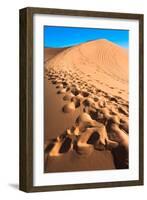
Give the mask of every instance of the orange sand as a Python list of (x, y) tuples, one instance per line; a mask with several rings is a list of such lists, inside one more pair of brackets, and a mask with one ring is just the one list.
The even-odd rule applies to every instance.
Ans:
[(128, 119), (129, 115), (128, 110), (128, 51), (106, 40), (96, 40), (65, 49), (45, 49), (45, 96), (44, 100), (45, 136), (45, 172), (81, 171), (86, 170), (99, 170), (128, 168), (128, 128), (129, 130)]

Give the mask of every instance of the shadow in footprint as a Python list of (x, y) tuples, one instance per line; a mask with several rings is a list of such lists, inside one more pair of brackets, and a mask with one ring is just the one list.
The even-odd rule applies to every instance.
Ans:
[(54, 143), (51, 143), (46, 147), (45, 152), (46, 153), (50, 152), (54, 146)]
[(93, 120), (97, 120), (98, 118), (98, 111), (94, 111), (90, 110), (89, 113), (89, 114)]
[(87, 143), (90, 144), (95, 144), (98, 140), (100, 136), (98, 132), (95, 131), (95, 133), (94, 131), (88, 140)]
[(80, 107), (81, 103), (80, 104), (80, 99), (78, 99), (75, 98), (71, 100), (75, 103), (75, 107), (77, 108)]
[(72, 88), (74, 89), (71, 89), (72, 95), (73, 93), (76, 97), (80, 92), (75, 88)]
[(85, 91), (82, 91), (81, 95), (84, 97), (88, 97), (89, 95), (89, 93)]
[(115, 165), (117, 169), (128, 169), (128, 153), (124, 147), (123, 146), (119, 146), (115, 148), (113, 150), (112, 148), (112, 153)]
[(126, 110), (121, 107), (119, 107), (118, 110), (119, 112), (125, 115), (129, 114), (126, 112), (128, 111), (124, 111)]
[(67, 137), (64, 141), (59, 151), (59, 153), (65, 153), (69, 151), (71, 147), (72, 139)]

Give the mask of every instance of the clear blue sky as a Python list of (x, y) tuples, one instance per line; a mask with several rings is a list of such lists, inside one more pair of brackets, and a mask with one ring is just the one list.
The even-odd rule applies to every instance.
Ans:
[(91, 40), (102, 39), (106, 39), (119, 45), (125, 48), (128, 48), (129, 42), (129, 31), (127, 30), (119, 30), (107, 29), (89, 28), (85, 28), (69, 27), (49, 26), (44, 26), (44, 47), (48, 47), (57, 48), (67, 47), (80, 44)]

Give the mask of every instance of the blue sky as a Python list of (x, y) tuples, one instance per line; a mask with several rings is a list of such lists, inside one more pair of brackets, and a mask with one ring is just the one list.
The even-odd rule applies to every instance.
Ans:
[(49, 26), (44, 26), (44, 45), (45, 47), (60, 48), (67, 47), (80, 44), (91, 40), (102, 39), (106, 39), (119, 45), (125, 48), (128, 48), (129, 42), (129, 31), (127, 30), (119, 30), (107, 29), (89, 28), (85, 28), (69, 27)]

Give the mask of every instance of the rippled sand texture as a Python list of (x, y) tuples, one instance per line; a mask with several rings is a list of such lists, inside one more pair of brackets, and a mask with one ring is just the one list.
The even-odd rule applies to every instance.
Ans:
[[(96, 40), (68, 48), (57, 50), (45, 49), (45, 103), (44, 109), (45, 115), (45, 141), (44, 154), (45, 159), (44, 166), (45, 172), (81, 171), (86, 170), (127, 169), (128, 167), (128, 140), (129, 128), (128, 119), (129, 115), (128, 98), (128, 51), (106, 40)], [(53, 52), (51, 57), (51, 52)]]

